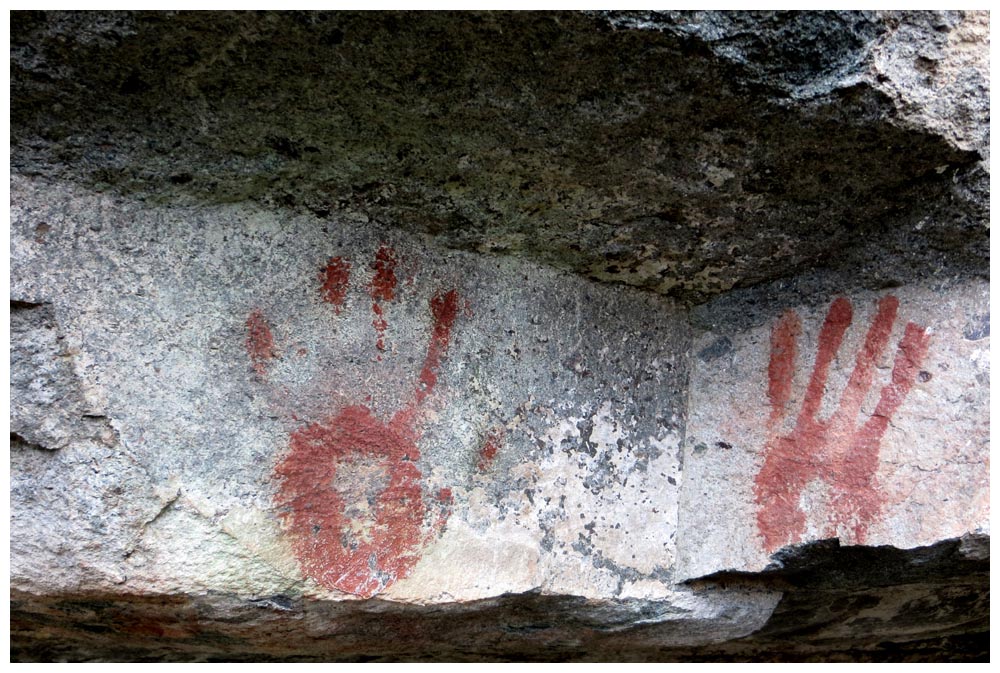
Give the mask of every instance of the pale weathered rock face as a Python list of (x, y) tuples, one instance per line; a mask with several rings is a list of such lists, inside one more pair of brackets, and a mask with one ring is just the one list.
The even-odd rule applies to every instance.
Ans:
[(914, 286), (834, 298), (829, 305), (786, 309), (762, 326), (722, 325), (695, 338), (683, 463), (685, 483), (697, 486), (685, 490), (678, 536), (683, 577), (695, 578), (723, 568), (759, 570), (767, 566), (769, 554), (789, 544), (835, 537), (848, 544), (890, 545), (901, 548), (923, 546), (973, 530), (989, 531), (989, 407), (988, 284), (980, 282), (940, 289)]
[(988, 15), (973, 13), (693, 13), (276, 14), (18, 13), (12, 14), (11, 345), (11, 584), (14, 657), (25, 660), (80, 659), (977, 659), (988, 653), (989, 516)]

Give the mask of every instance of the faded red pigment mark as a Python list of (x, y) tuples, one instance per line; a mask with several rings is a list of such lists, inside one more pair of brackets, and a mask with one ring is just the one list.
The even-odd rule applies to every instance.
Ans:
[(378, 250), (371, 267), (375, 272), (370, 288), (370, 295), (374, 301), (380, 300), (389, 301), (394, 299), (397, 282), (395, 272), (398, 262), (394, 248), (383, 244)]
[[(394, 299), (397, 282), (395, 271), (398, 261), (394, 250), (383, 243), (378, 250), (371, 268), (375, 271), (370, 287), (370, 295), (372, 299), (372, 309), (375, 315), (373, 322), (377, 335), (376, 346), (381, 352), (386, 350), (384, 336), (388, 323), (385, 318), (381, 302), (387, 302)], [(378, 359), (382, 359), (379, 354)]]
[[(366, 406), (356, 405), (344, 409), (326, 421), (312, 424), (293, 433), (290, 438), (290, 452), (275, 471), (281, 482), (277, 502), (293, 536), (293, 546), (303, 572), (323, 586), (369, 598), (396, 580), (409, 574), (419, 559), (425, 534), (421, 531), (427, 512), (416, 462), (420, 457), (413, 428), (395, 418), (387, 424), (373, 415)], [(348, 503), (336, 487), (339, 481), (352, 478), (350, 474), (342, 475), (340, 471), (359, 458), (368, 459), (388, 475), (382, 488), (365, 505), (370, 511), (367, 517), (348, 511)]]
[(114, 626), (122, 631), (134, 636), (145, 637), (179, 639), (193, 637), (197, 632), (189, 628), (165, 621), (159, 621), (154, 618), (137, 618), (135, 614), (126, 616)]
[[(441, 360), (447, 353), (460, 299), (455, 290), (437, 293), (430, 301), (431, 333), (424, 361), (411, 399), (386, 423), (363, 404), (352, 405), (290, 434), (288, 453), (275, 469), (279, 484), (276, 501), (291, 536), (292, 545), (304, 573), (323, 586), (369, 598), (410, 573), (420, 558), (424, 546), (442, 530), (449, 516), (453, 493), (447, 487), (425, 495), (421, 482), (418, 422), (418, 410), (436, 386)], [(393, 255), (383, 246), (375, 260), (376, 280), (372, 285), (374, 298), (391, 300)]]
[(479, 453), (478, 469), (483, 472), (491, 465), (506, 437), (506, 429), (502, 426), (497, 426), (490, 429), (487, 433), (484, 441)]
[(255, 372), (262, 377), (266, 375), (268, 362), (275, 357), (274, 339), (270, 326), (260, 309), (254, 309), (246, 320), (247, 334), (245, 346)]
[(333, 305), (337, 314), (341, 312), (349, 285), (351, 264), (340, 257), (331, 257), (320, 274), (321, 285), (320, 292), (324, 301)]
[(453, 325), (457, 316), (458, 296), (455, 289), (443, 294), (438, 292), (430, 301), (430, 305), (433, 317), (431, 337), (424, 363), (419, 376), (419, 385), (416, 392), (416, 401), (418, 405), (433, 389), (437, 381), (437, 372), (441, 358), (447, 351)]
[(875, 481), (881, 441), (891, 419), (910, 391), (931, 342), (923, 327), (909, 322), (899, 343), (889, 384), (882, 388), (873, 414), (859, 425), (860, 409), (873, 383), (876, 364), (889, 342), (899, 303), (894, 296), (883, 297), (855, 360), (855, 365), (835, 412), (828, 420), (818, 418), (830, 368), (854, 315), (851, 303), (843, 297), (833, 301), (820, 332), (816, 358), (795, 425), (789, 434), (780, 436), (781, 425), (788, 412), (801, 325), (798, 315), (789, 310), (772, 329), (767, 391), (771, 409), (767, 424), (770, 437), (765, 448), (765, 461), (755, 480), (758, 526), (768, 553), (786, 544), (801, 542), (807, 519), (798, 502), (808, 483), (821, 481), (830, 493), (830, 517), (825, 536), (842, 535), (848, 542), (864, 543), (870, 526), (882, 508), (883, 498)]

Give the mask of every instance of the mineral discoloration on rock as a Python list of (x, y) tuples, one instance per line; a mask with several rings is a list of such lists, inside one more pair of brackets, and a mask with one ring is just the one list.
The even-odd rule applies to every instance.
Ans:
[[(988, 656), (989, 583), (988, 561), (981, 557), (984, 540), (973, 536), (912, 550), (836, 546), (827, 542), (805, 546), (782, 556), (782, 565), (761, 573), (717, 574), (678, 594), (672, 603), (631, 600), (598, 603), (579, 598), (528, 593), (457, 605), (447, 612), (439, 606), (399, 605), (375, 600), (363, 603), (297, 599), (281, 593), (240, 597), (208, 593), (184, 597), (163, 595), (75, 594), (49, 599), (16, 592), (12, 596), (13, 655), (19, 660), (88, 659), (96, 656), (122, 662), (144, 657), (189, 661), (224, 660), (387, 661), (409, 660), (630, 661), (980, 661)], [(745, 626), (759, 623), (761, 604), (746, 599), (769, 588), (778, 588), (767, 607), (774, 614), (767, 626), (745, 633)], [(714, 604), (699, 603), (699, 594), (717, 596)], [(933, 625), (926, 622), (927, 610), (936, 615)]]

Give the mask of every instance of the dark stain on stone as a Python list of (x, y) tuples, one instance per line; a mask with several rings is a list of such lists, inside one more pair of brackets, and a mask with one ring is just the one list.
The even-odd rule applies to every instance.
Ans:
[[(776, 660), (801, 661), (813, 647), (812, 660), (830, 659), (831, 648), (847, 646), (854, 654), (845, 654), (846, 660), (899, 661), (908, 648), (906, 643), (924, 640), (946, 647), (948, 638), (965, 639), (989, 632), (989, 537), (984, 535), (971, 535), (912, 549), (888, 547), (841, 546), (837, 538), (784, 548), (772, 556), (772, 563), (760, 573), (724, 571), (687, 583), (702, 590), (720, 584), (750, 588), (770, 588), (782, 591), (784, 596), (767, 624), (752, 635), (724, 645), (723, 650), (753, 643)], [(879, 614), (877, 622), (863, 612), (884, 603), (891, 605), (908, 596), (898, 609)], [(954, 653), (964, 661), (978, 660), (981, 651), (973, 647), (963, 653)], [(937, 660), (941, 653), (911, 653), (912, 660)], [(888, 633), (908, 633), (897, 641), (884, 636)]]
[(258, 607), (281, 611), (293, 611), (295, 607), (295, 603), (292, 598), (282, 594), (278, 594), (272, 596), (251, 600), (252, 604)]
[(713, 343), (699, 351), (698, 356), (703, 362), (709, 362), (723, 356), (732, 351), (732, 341), (727, 337), (723, 336), (715, 340)]
[(596, 456), (596, 446), (591, 442), (591, 438), (593, 430), (593, 422), (586, 418), (579, 421), (576, 426), (580, 434), (579, 448), (591, 456)]
[[(861, 590), (854, 595), (829, 593), (824, 587), (799, 588), (786, 580), (780, 585), (786, 596), (765, 628), (738, 640), (695, 647), (665, 646), (676, 634), (676, 616), (681, 609), (656, 601), (627, 599), (598, 602), (580, 597), (523, 592), (452, 607), (407, 605), (374, 599), (364, 602), (313, 601), (310, 608), (312, 624), (330, 624), (334, 629), (323, 636), (296, 626), (298, 615), (260, 611), (249, 605), (243, 621), (223, 622), (218, 617), (231, 613), (230, 597), (214, 594), (179, 597), (118, 596), (110, 601), (101, 596), (78, 596), (73, 599), (79, 616), (70, 620), (56, 609), (60, 599), (11, 591), (11, 660), (16, 661), (295, 661), (340, 662), (368, 660), (401, 661), (656, 661), (661, 662), (800, 661), (989, 661), (988, 600), (988, 560), (979, 563), (980, 577), (973, 579), (957, 566), (949, 573), (941, 563), (932, 562), (921, 580), (955, 587), (938, 593), (952, 617), (950, 596), (962, 597), (980, 589), (982, 598), (966, 605), (970, 632), (958, 633), (944, 625), (926, 630), (902, 630), (902, 637), (867, 632), (860, 638), (830, 637), (825, 627), (836, 628), (845, 621), (830, 621), (830, 606), (836, 605), (839, 617), (848, 619), (880, 598), (878, 594)], [(124, 622), (154, 622), (179, 634), (194, 622), (204, 625), (204, 633), (181, 641), (148, 635), (122, 633)], [(841, 566), (832, 583), (870, 574), (870, 564), (888, 563), (889, 574), (900, 568), (884, 550), (857, 567)], [(631, 578), (636, 571), (595, 558), (597, 565)], [(822, 581), (832, 566), (822, 564), (801, 578)], [(263, 619), (274, 627), (260, 628), (247, 637), (246, 622)], [(657, 567), (650, 576), (670, 583), (670, 570)], [(733, 579), (732, 586), (752, 586), (752, 579)], [(908, 573), (903, 582), (912, 583), (916, 578)], [(933, 625), (934, 615), (924, 615)]]
[(132, 71), (122, 82), (119, 89), (122, 94), (129, 96), (146, 93), (152, 88), (150, 84), (144, 80), (138, 72)]
[(964, 338), (971, 341), (977, 341), (989, 337), (990, 333), (990, 313), (975, 315), (967, 324), (963, 332)]
[(45, 222), (42, 222), (35, 226), (35, 234), (34, 239), (36, 243), (44, 243), (47, 235), (52, 229), (51, 225)]
[(295, 141), (290, 138), (282, 136), (270, 136), (267, 141), (268, 146), (275, 150), (282, 156), (289, 159), (301, 159), (303, 150), (300, 143)]
[(324, 44), (332, 46), (338, 45), (343, 43), (345, 35), (341, 29), (337, 28), (333, 28), (324, 34), (322, 41)]
[(30, 310), (39, 308), (48, 304), (41, 302), (35, 302), (10, 299), (10, 310), (12, 311)]

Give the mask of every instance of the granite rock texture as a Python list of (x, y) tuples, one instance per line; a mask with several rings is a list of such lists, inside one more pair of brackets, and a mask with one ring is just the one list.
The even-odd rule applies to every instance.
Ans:
[(989, 20), (978, 12), (203, 13), (14, 12), (11, 16), (11, 656), (18, 660), (988, 660), (989, 463)]

